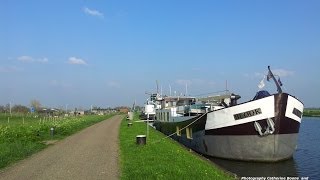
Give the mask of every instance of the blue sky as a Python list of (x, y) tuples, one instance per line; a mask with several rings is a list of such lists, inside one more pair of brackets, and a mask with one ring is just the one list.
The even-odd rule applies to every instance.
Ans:
[[(228, 80), (228, 89), (242, 96), (242, 101), (251, 99), (258, 90), (257, 86), (267, 71), (268, 64), (281, 77), (285, 91), (300, 98), (307, 107), (320, 107), (320, 70), (320, 1), (248, 1), (190, 1), (183, 0), (145, 1), (31, 1), (2, 0), (0, 4), (0, 82), (0, 104), (14, 103), (28, 105), (32, 99), (38, 99), (44, 106), (57, 107), (64, 107), (67, 103), (70, 108), (79, 107), (87, 108), (91, 105), (102, 107), (124, 105), (131, 106), (135, 99), (141, 106), (148, 96), (144, 92), (156, 91), (156, 80), (158, 80), (164, 94), (169, 94), (169, 84), (173, 92), (184, 93), (186, 82), (188, 86), (188, 94), (194, 95), (218, 91), (225, 89), (225, 81)], [(266, 89), (275, 92), (276, 88), (272, 83), (266, 83)]]

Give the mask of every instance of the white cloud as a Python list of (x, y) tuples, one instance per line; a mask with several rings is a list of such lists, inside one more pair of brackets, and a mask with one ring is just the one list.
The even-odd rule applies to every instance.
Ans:
[(86, 64), (85, 60), (78, 58), (74, 57), (70, 57), (68, 60), (69, 65), (70, 64), (77, 65), (87, 65), (87, 62)]
[(90, 9), (86, 7), (83, 8), (84, 13), (88, 14), (89, 15), (98, 17), (103, 18), (104, 18), (104, 14), (94, 9)]
[(44, 57), (45, 58), (39, 58), (37, 59), (30, 56), (29, 56), (23, 55), (25, 56), (21, 56), (16, 59), (19, 61), (25, 63), (47, 63), (49, 61), (48, 58)]
[(28, 63), (36, 61), (30, 56), (21, 56), (17, 58), (18, 60), (19, 61)]

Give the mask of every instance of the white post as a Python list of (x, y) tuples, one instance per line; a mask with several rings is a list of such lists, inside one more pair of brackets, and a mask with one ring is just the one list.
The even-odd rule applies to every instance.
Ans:
[(149, 138), (149, 113), (147, 113), (147, 138)]

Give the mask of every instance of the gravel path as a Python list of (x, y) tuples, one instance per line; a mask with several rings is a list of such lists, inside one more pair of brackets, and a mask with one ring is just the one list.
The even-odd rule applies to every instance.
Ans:
[(87, 180), (102, 179), (106, 180), (115, 179), (119, 179), (119, 174), (118, 157), (119, 153), (118, 136), (119, 127), (123, 116), (118, 115), (109, 119), (89, 127), (65, 139), (58, 142), (54, 145), (4, 170), (5, 171), (0, 173), (0, 179), (13, 180), (42, 180), (47, 179), (62, 180), (66, 180), (70, 179), (74, 180), (89, 179)]

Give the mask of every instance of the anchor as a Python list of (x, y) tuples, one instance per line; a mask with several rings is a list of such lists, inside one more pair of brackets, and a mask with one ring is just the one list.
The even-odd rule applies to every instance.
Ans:
[(260, 124), (258, 123), (260, 122), (255, 121), (254, 124), (255, 129), (259, 134), (261, 136), (266, 136), (274, 133), (275, 129), (274, 127), (275, 125), (272, 119), (270, 118), (268, 118), (267, 121), (268, 127), (264, 130), (266, 131), (262, 132), (262, 128)]

